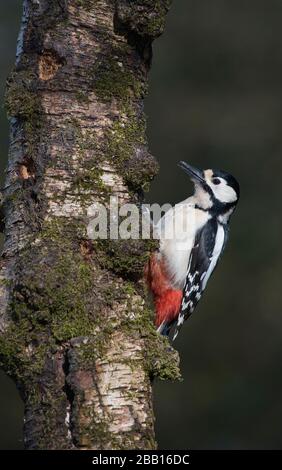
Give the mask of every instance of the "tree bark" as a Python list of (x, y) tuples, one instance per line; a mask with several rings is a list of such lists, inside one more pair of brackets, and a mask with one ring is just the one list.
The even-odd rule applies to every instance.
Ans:
[(154, 377), (174, 379), (179, 377), (178, 356), (156, 332), (142, 279), (146, 260), (155, 243), (150, 240), (88, 240), (87, 227), (91, 215), (89, 208), (99, 201), (108, 206), (110, 196), (118, 196), (122, 201), (140, 204), (144, 190), (157, 171), (157, 165), (147, 148), (143, 100), (146, 93), (152, 41), (162, 33), (170, 0), (24, 0), (24, 10), (18, 44), (16, 66), (8, 81), (6, 104), (11, 123), (10, 147), (6, 181), (3, 193), (3, 211), (5, 222), (5, 241), (1, 260), (0, 283), (0, 365), (15, 380), (25, 404), (24, 439), (26, 449), (155, 449), (154, 422), (151, 385)]

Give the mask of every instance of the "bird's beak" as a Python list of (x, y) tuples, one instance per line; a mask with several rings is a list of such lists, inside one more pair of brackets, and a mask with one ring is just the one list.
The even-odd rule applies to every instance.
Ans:
[(190, 177), (193, 182), (198, 182), (205, 183), (205, 181), (203, 171), (196, 168), (190, 165), (183, 161), (179, 161), (178, 166), (184, 170)]

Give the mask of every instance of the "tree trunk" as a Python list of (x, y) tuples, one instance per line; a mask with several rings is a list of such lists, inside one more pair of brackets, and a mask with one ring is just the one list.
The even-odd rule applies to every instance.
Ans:
[(16, 382), (25, 404), (24, 438), (26, 449), (155, 449), (154, 422), (151, 385), (153, 377), (173, 379), (179, 377), (178, 356), (155, 330), (142, 278), (146, 260), (155, 243), (151, 240), (88, 240), (87, 227), (92, 214), (89, 208), (98, 202), (108, 205), (112, 195), (125, 202), (141, 203), (143, 191), (157, 171), (157, 164), (147, 149), (143, 100), (146, 93), (152, 40), (162, 33), (170, 0), (24, 0), (24, 11), (18, 45), (16, 66), (8, 82), (6, 104), (11, 123), (11, 137), (6, 182), (3, 192), (3, 209), (5, 221), (5, 242), (1, 260), (0, 283), (0, 364)]

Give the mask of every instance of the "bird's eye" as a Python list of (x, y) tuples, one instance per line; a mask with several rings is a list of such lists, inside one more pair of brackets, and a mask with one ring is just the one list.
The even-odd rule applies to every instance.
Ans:
[(219, 185), (221, 182), (219, 178), (213, 178), (213, 180), (212, 181), (214, 185)]

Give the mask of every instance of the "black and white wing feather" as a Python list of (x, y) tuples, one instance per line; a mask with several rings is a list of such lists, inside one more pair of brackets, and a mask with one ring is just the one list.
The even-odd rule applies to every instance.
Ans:
[(183, 296), (182, 303), (174, 333), (173, 340), (175, 339), (184, 321), (192, 314), (204, 291), (209, 278), (214, 270), (227, 241), (227, 229), (216, 221), (213, 217), (196, 235), (193, 247), (190, 254), (186, 279), (183, 291)]

